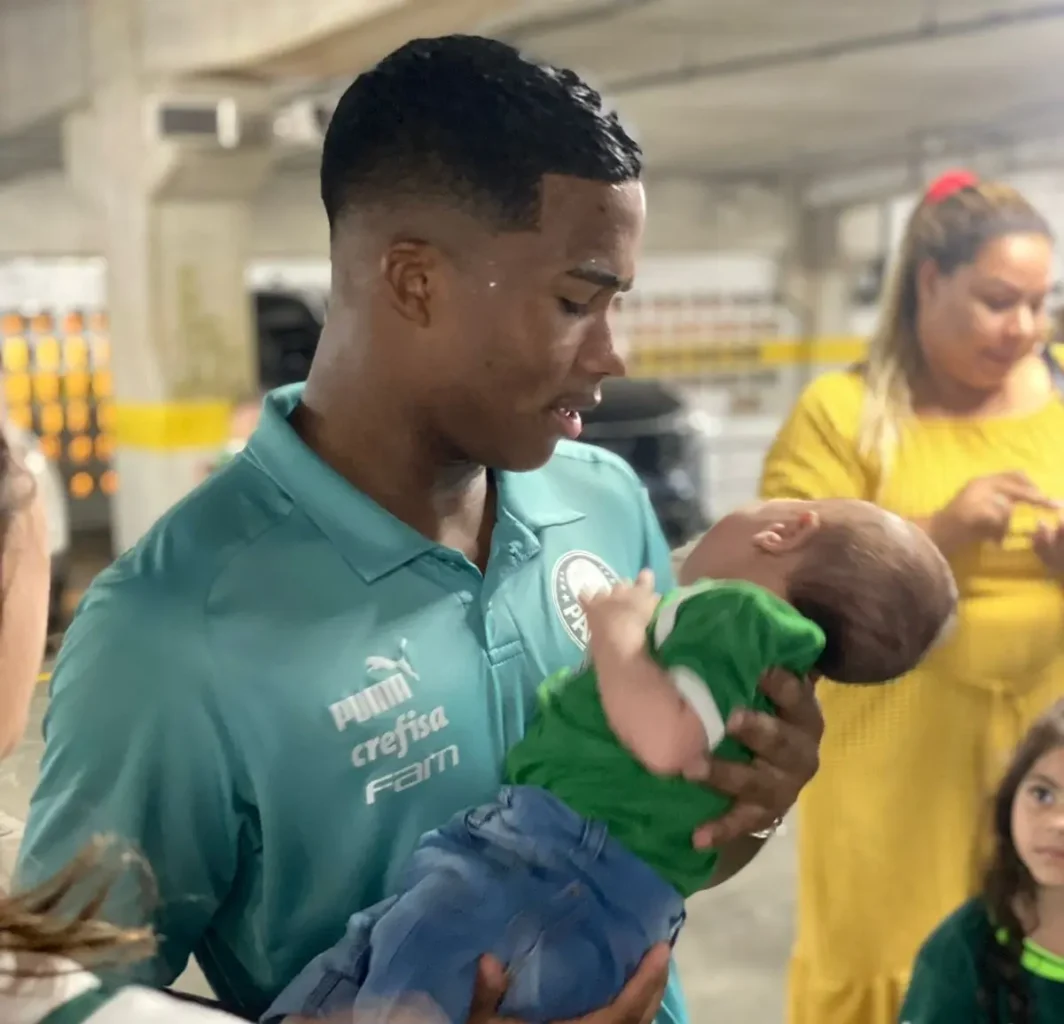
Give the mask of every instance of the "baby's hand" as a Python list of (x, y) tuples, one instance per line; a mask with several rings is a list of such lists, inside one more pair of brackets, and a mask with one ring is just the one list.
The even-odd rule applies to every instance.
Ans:
[(654, 590), (654, 576), (650, 570), (642, 570), (634, 583), (621, 582), (608, 589), (580, 595), (579, 599), (587, 617), (592, 652), (608, 650), (614, 656), (640, 653), (645, 645), (645, 634), (659, 600)]

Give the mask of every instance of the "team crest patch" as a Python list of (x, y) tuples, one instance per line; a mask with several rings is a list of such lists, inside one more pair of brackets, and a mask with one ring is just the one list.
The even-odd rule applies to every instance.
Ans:
[(555, 565), (551, 576), (554, 602), (560, 618), (571, 639), (584, 651), (588, 645), (588, 630), (585, 616), (579, 602), (580, 596), (586, 592), (594, 592), (611, 587), (619, 582), (619, 577), (601, 558), (587, 551), (571, 551), (560, 558)]

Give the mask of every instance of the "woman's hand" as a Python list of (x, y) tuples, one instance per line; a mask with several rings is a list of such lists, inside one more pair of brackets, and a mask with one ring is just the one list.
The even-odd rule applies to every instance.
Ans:
[(962, 488), (949, 504), (932, 517), (927, 525), (927, 531), (943, 553), (948, 555), (961, 548), (983, 541), (1001, 542), (1008, 532), (1013, 511), (1016, 505), (1024, 504), (1044, 509), (1061, 509), (1061, 503), (1047, 498), (1025, 473), (1016, 471), (989, 475), (974, 479)]
[(801, 680), (783, 670), (773, 670), (762, 681), (761, 688), (777, 708), (777, 716), (751, 711), (735, 713), (728, 724), (728, 733), (747, 746), (755, 755), (750, 765), (710, 758), (705, 782), (717, 790), (734, 797), (736, 802), (728, 813), (718, 820), (704, 825), (695, 832), (694, 843), (700, 849), (715, 847), (773, 828), (795, 803), (799, 793), (815, 775), (819, 766), (819, 749), (824, 729), (824, 721), (811, 682)]
[(1041, 559), (1051, 574), (1064, 579), (1064, 519), (1056, 522), (1040, 522), (1034, 536), (1034, 549)]
[[(581, 1019), (557, 1024), (651, 1024), (658, 1013), (668, 980), (671, 950), (667, 944), (661, 944), (652, 948), (643, 959), (638, 969), (612, 1004)], [(492, 957), (483, 957), (481, 964), (468, 1024), (522, 1024), (518, 1021), (498, 1017), (496, 1013), (506, 990), (505, 968)]]

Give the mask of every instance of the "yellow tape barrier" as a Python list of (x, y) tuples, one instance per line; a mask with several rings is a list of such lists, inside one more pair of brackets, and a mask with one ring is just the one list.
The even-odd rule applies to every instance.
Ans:
[(156, 403), (114, 403), (114, 432), (116, 444), (123, 447), (154, 451), (219, 448), (229, 440), (232, 427), (232, 407), (227, 401), (199, 401)]

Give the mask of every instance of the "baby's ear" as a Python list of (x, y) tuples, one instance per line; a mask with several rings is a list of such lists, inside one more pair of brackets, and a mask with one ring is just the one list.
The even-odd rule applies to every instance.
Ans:
[(798, 550), (812, 539), (820, 527), (819, 515), (813, 510), (805, 509), (758, 532), (753, 538), (754, 545), (767, 554), (785, 554)]

